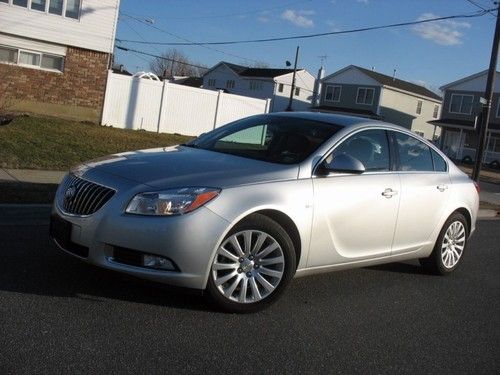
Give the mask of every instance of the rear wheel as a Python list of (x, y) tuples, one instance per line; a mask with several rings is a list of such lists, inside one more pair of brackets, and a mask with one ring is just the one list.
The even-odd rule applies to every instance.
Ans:
[(437, 240), (433, 251), (428, 258), (420, 259), (420, 263), (428, 270), (436, 274), (445, 275), (450, 273), (458, 267), (463, 257), (463, 254), (466, 246), (469, 228), (464, 216), (457, 212), (450, 216), (444, 225)]
[(212, 263), (207, 288), (212, 301), (221, 309), (232, 312), (248, 312), (260, 310), (276, 300), (293, 276), (296, 267), (295, 250), (290, 237), (280, 225), (266, 216), (259, 214), (253, 214), (233, 228), (224, 239), (218, 249)]

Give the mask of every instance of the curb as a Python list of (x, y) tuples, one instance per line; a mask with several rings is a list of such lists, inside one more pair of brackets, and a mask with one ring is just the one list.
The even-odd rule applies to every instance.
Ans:
[(500, 212), (490, 209), (479, 209), (477, 218), (480, 220), (487, 219), (500, 219)]
[(0, 209), (4, 208), (8, 209), (9, 208), (48, 208), (52, 207), (52, 204), (0, 204)]

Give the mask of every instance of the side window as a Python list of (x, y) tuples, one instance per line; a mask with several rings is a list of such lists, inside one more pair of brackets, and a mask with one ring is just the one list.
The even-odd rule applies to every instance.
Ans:
[(431, 149), (432, 157), (434, 165), (434, 171), (439, 172), (445, 172), (447, 171), (447, 167), (446, 163), (442, 157), (435, 151)]
[(388, 141), (386, 131), (382, 130), (366, 130), (358, 133), (349, 138), (333, 151), (332, 155), (327, 159), (331, 160), (337, 156), (343, 154), (347, 154), (361, 161), (367, 171), (389, 171), (390, 167), (390, 155)]
[(434, 171), (433, 164), (430, 148), (425, 144), (419, 140), (406, 134), (398, 133), (394, 133), (396, 141), (399, 158), (399, 169), (402, 171)]

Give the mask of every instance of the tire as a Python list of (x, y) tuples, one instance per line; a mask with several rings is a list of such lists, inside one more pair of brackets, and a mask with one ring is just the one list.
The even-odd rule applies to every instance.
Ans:
[(473, 163), (473, 159), (469, 156), (465, 156), (462, 160), (463, 163), (466, 164), (471, 164)]
[(464, 252), (466, 248), (469, 231), (466, 219), (462, 214), (455, 212), (446, 221), (438, 237), (432, 253), (428, 258), (423, 258), (419, 259), (422, 266), (427, 270), (432, 273), (440, 275), (447, 275), (454, 271), (460, 264), (463, 258)]
[(206, 290), (210, 300), (217, 308), (229, 312), (244, 313), (258, 311), (276, 301), (293, 277), (296, 269), (296, 256), (293, 243), (289, 235), (277, 222), (262, 214), (252, 214), (232, 228), (220, 245), (212, 262)]
[(493, 160), (495, 161), (490, 162), (488, 166), (492, 169), (500, 169), (500, 162), (497, 160)]

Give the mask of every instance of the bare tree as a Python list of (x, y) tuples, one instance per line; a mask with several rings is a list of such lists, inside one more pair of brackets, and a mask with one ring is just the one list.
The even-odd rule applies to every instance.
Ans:
[(174, 76), (201, 76), (207, 69), (200, 64), (192, 61), (181, 51), (176, 49), (169, 49), (161, 54), (161, 57), (155, 57), (150, 63), (150, 68), (152, 72), (161, 77), (171, 78)]

